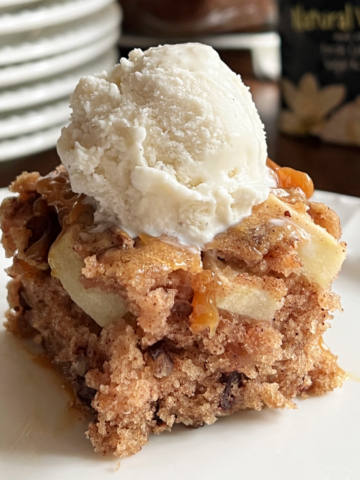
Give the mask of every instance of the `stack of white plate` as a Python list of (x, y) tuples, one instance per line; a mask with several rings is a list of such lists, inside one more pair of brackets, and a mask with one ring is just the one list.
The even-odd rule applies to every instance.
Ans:
[(70, 114), (69, 97), (80, 77), (111, 68), (118, 59), (117, 41), (120, 34), (121, 11), (115, 0), (0, 0), (0, 161), (12, 159), (42, 151), (55, 146), (62, 127), (67, 123)]

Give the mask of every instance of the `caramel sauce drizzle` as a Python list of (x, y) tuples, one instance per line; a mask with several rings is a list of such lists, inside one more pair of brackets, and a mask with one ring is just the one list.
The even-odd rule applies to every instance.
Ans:
[(211, 329), (209, 333), (210, 337), (214, 335), (219, 322), (219, 312), (216, 303), (216, 298), (218, 293), (221, 288), (221, 283), (215, 274), (215, 273), (209, 270), (204, 270), (192, 278), (192, 287), (194, 291), (194, 295), (192, 303), (193, 311), (190, 317), (191, 329), (194, 333), (198, 333), (207, 328)]
[(72, 192), (67, 173), (64, 168), (59, 167), (58, 169), (46, 176), (39, 178), (36, 183), (36, 188), (41, 197), (37, 198), (32, 207), (32, 215), (27, 222), (26, 227), (31, 233), (28, 246), (24, 253), (24, 260), (30, 265), (32, 265), (39, 269), (45, 270), (49, 269), (48, 258), (49, 249), (55, 240), (66, 226), (78, 221), (80, 217), (84, 224), (92, 224), (92, 207), (83, 203), (85, 196)]
[(306, 173), (287, 167), (281, 167), (270, 159), (267, 157), (266, 165), (276, 174), (277, 178), (278, 186), (285, 189), (297, 187), (301, 189), (309, 200), (314, 194), (314, 186), (313, 182), (310, 177)]
[(221, 283), (213, 272), (209, 270), (202, 270), (202, 267), (199, 254), (192, 253), (189, 248), (179, 244), (176, 248), (178, 252), (188, 252), (184, 258), (180, 255), (176, 258), (173, 241), (169, 245), (165, 238), (157, 237), (153, 237), (147, 234), (140, 234), (139, 236), (143, 244), (152, 246), (151, 252), (152, 260), (161, 264), (172, 271), (179, 269), (190, 270), (192, 274), (191, 283), (194, 293), (192, 303), (193, 311), (190, 318), (192, 332), (198, 333), (208, 328), (210, 329), (210, 337), (214, 335), (219, 321), (219, 313), (216, 304), (216, 297), (221, 286)]
[[(194, 276), (192, 282), (192, 287), (194, 291), (194, 295), (192, 303), (193, 312), (190, 318), (192, 331), (196, 333), (200, 332), (207, 328), (210, 328), (210, 337), (214, 335), (219, 321), (219, 313), (216, 304), (216, 298), (221, 287), (221, 283), (213, 272), (208, 271), (204, 271)], [(277, 179), (278, 187), (287, 189), (297, 187), (303, 191), (308, 199), (311, 198), (314, 192), (314, 186), (312, 180), (306, 173), (287, 167), (281, 167), (268, 158), (266, 164), (275, 174)]]
[(202, 272), (202, 267), (200, 252), (198, 249), (194, 250), (190, 247), (179, 244), (172, 239), (171, 243), (167, 241), (166, 237), (154, 237), (144, 233), (143, 233), (138, 235), (144, 246), (151, 246), (151, 253), (152, 261), (164, 266), (167, 270), (174, 271), (180, 269), (193, 273)]
[(72, 191), (68, 176), (66, 170), (60, 168), (37, 180), (36, 187), (39, 193), (45, 197), (49, 205), (54, 207), (59, 216), (59, 220), (63, 227), (78, 221), (80, 216), (85, 213), (92, 213), (92, 207), (83, 203), (86, 197), (84, 194), (77, 194)]

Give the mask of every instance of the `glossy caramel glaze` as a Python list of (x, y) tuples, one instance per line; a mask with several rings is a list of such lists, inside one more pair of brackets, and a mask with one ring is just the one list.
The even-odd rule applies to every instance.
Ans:
[(59, 221), (63, 227), (70, 224), (80, 221), (86, 224), (92, 224), (93, 220), (93, 207), (88, 203), (84, 202), (86, 196), (82, 194), (77, 194), (72, 191), (67, 172), (64, 167), (58, 167), (58, 169), (39, 179), (36, 184), (36, 189), (47, 201), (48, 205), (54, 207), (59, 217)]
[(168, 242), (166, 237), (153, 237), (147, 234), (140, 234), (139, 236), (143, 245), (146, 246), (148, 251), (153, 251), (152, 260), (156, 263), (163, 264), (165, 268), (171, 271), (175, 271), (179, 269), (189, 270), (192, 274), (201, 271), (202, 267), (201, 264), (200, 251), (196, 248), (192, 247), (188, 248), (176, 242), (172, 239), (171, 243)]
[(192, 278), (192, 286), (194, 293), (192, 303), (193, 311), (190, 318), (191, 324), (191, 328), (194, 333), (198, 333), (208, 328), (210, 337), (214, 335), (219, 322), (219, 312), (216, 303), (216, 297), (221, 288), (221, 283), (214, 273), (208, 270), (204, 270)]
[(299, 187), (303, 191), (308, 199), (312, 197), (314, 193), (314, 185), (310, 177), (306, 173), (287, 167), (281, 167), (274, 162), (268, 158), (266, 163), (269, 168), (276, 174), (278, 183), (278, 187), (286, 189)]

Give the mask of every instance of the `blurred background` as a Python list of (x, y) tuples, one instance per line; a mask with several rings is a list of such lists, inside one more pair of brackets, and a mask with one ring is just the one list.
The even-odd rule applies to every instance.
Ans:
[(45, 175), (59, 163), (55, 146), (61, 130), (69, 118), (69, 96), (81, 76), (110, 68), (134, 47), (145, 49), (159, 44), (195, 41), (213, 46), (231, 69), (240, 74), (250, 89), (267, 133), (269, 156), (276, 162), (309, 173), (318, 189), (360, 196), (360, 61), (360, 19), (360, 0), (357, 10), (349, 11), (349, 3), (334, 0), (43, 0), (0, 0), (0, 187), (6, 187), (20, 172), (36, 170)]

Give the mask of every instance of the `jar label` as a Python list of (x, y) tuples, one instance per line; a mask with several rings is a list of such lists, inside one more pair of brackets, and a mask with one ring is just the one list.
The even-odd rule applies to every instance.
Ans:
[(324, 141), (360, 145), (360, 0), (345, 2), (334, 0), (280, 0), (280, 33), (282, 41), (282, 77), (281, 86), (283, 103), (280, 119), (280, 130), (290, 134), (319, 136)]

